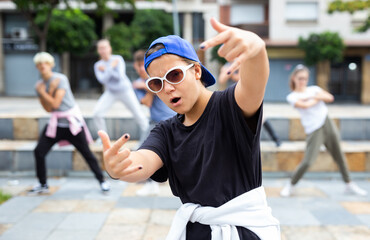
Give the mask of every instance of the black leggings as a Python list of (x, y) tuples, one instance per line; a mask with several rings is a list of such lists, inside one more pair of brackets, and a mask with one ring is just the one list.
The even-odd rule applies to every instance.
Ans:
[(93, 172), (96, 178), (100, 183), (104, 181), (103, 175), (96, 158), (90, 150), (83, 130), (75, 136), (70, 132), (69, 128), (64, 128), (58, 127), (57, 130), (56, 137), (54, 138), (47, 137), (45, 133), (46, 133), (47, 125), (42, 132), (40, 136), (39, 141), (34, 151), (35, 160), (36, 166), (36, 171), (38, 179), (41, 184), (46, 184), (47, 177), (46, 176), (46, 166), (45, 157), (55, 143), (59, 142), (61, 140), (66, 140), (72, 144), (83, 156), (90, 168)]

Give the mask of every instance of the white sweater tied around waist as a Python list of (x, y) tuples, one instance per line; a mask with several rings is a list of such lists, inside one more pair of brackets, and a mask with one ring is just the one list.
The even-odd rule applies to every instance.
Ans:
[(197, 222), (206, 225), (210, 225), (212, 240), (240, 240), (236, 226), (244, 227), (255, 233), (261, 240), (280, 240), (280, 230), (279, 221), (271, 215), (271, 209), (267, 204), (265, 191), (262, 186), (243, 194), (235, 198), (216, 208), (214, 207), (203, 207), (199, 204), (187, 203), (183, 204), (176, 213), (166, 240), (186, 240), (186, 226), (188, 222)]

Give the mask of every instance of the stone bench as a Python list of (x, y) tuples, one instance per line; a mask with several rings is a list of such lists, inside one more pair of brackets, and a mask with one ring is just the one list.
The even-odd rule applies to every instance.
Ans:
[[(261, 141), (262, 161), (262, 167), (264, 172), (290, 172), (294, 170), (302, 159), (304, 154), (305, 144), (303, 141), (285, 142), (278, 148), (271, 142)], [(4, 140), (0, 142), (0, 175), (8, 175), (14, 173), (31, 172), (34, 176), (34, 161), (33, 150), (36, 145), (36, 141), (6, 141)], [(47, 164), (49, 175), (62, 176), (72, 173), (87, 172), (89, 169), (82, 157), (72, 146), (60, 147), (56, 144), (47, 156)], [(342, 141), (342, 147), (347, 158), (350, 171), (357, 172), (370, 173), (370, 141)], [(310, 169), (311, 172), (333, 172), (338, 171), (337, 167), (331, 157), (326, 151), (322, 150), (317, 160)], [(94, 144), (89, 146), (96, 156), (102, 168), (103, 167), (102, 156), (102, 147)], [(138, 142), (130, 140), (126, 147), (132, 148)]]
[[(26, 116), (22, 117), (18, 116), (16, 117), (0, 117), (0, 139), (19, 140), (37, 140), (40, 132), (48, 122), (48, 117)], [(370, 118), (359, 117), (355, 118), (342, 117), (340, 118), (335, 118), (334, 120), (340, 131), (342, 139), (347, 141), (360, 140), (370, 140)], [(283, 117), (285, 118), (270, 117), (269, 120), (279, 138), (284, 141), (290, 141), (305, 140), (305, 134), (299, 118), (293, 117)], [(106, 120), (108, 131), (108, 133), (112, 139), (118, 139), (123, 134), (127, 132), (131, 135), (131, 139), (136, 140), (139, 138), (139, 128), (134, 119), (130, 117), (108, 117)], [(91, 117), (86, 117), (85, 119), (88, 126), (94, 139), (98, 137), (93, 121)], [(261, 140), (271, 140), (263, 127), (261, 135)]]

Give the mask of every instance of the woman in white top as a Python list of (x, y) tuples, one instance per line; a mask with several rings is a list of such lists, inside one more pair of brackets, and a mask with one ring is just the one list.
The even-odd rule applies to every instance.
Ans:
[(330, 153), (337, 164), (340, 170), (343, 179), (346, 184), (346, 192), (361, 195), (367, 195), (366, 191), (360, 188), (350, 180), (346, 159), (340, 145), (340, 137), (339, 132), (332, 120), (328, 116), (328, 110), (326, 104), (334, 101), (333, 95), (317, 86), (307, 86), (309, 77), (309, 72), (308, 68), (302, 65), (297, 65), (290, 76), (290, 87), (292, 91), (287, 97), (288, 102), (299, 111), (301, 118), (301, 122), (304, 128), (306, 135), (306, 149), (304, 157), (300, 164), (295, 171), (290, 181), (282, 190), (280, 194), (285, 197), (287, 197), (291, 195), (294, 189), (294, 187), (317, 157), (320, 150), (321, 145), (324, 144), (326, 148)]

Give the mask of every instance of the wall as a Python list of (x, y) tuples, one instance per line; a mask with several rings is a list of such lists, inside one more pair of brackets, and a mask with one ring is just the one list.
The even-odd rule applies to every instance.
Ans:
[(342, 37), (346, 40), (363, 40), (370, 41), (370, 30), (366, 33), (357, 33), (353, 31), (353, 27), (351, 23), (353, 17), (348, 13), (335, 13), (330, 16), (327, 12), (328, 0), (322, 0), (317, 1), (313, 0), (296, 0), (293, 2), (318, 2), (318, 22), (312, 22), (301, 23), (295, 22), (287, 22), (285, 19), (286, 2), (289, 0), (270, 0), (270, 6), (269, 10), (270, 18), (270, 39), (275, 40), (297, 40), (299, 36), (307, 36), (313, 32), (320, 32), (328, 30), (339, 32)]

